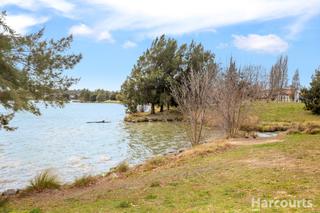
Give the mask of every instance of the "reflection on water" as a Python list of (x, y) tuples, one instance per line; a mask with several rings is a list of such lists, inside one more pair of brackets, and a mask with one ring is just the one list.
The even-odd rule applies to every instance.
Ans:
[[(42, 109), (43, 115), (40, 117), (36, 117), (27, 113), (21, 113), (16, 116), (11, 125), (20, 127), (14, 132), (8, 132), (0, 131), (0, 191), (10, 188), (23, 188), (33, 176), (44, 169), (52, 168), (65, 182), (71, 181), (75, 178), (87, 174), (97, 174), (108, 171), (112, 167), (116, 166), (121, 161), (126, 160), (131, 164), (137, 164), (154, 155), (166, 153), (175, 150), (190, 146), (181, 123), (124, 123), (123, 120), (125, 113), (124, 106), (117, 104), (88, 104), (73, 103), (67, 104), (65, 108), (61, 109), (50, 108), (46, 109)], [(110, 123), (90, 124), (85, 123), (88, 121), (98, 121), (103, 120), (111, 121)], [(217, 136), (220, 134), (210, 131), (211, 135)]]

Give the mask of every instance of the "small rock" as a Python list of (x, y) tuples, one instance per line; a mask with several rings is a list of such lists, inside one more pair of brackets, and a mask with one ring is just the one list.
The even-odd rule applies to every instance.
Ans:
[(7, 190), (1, 193), (3, 194), (0, 195), (5, 196), (10, 196), (15, 195), (20, 191), (16, 189), (9, 189)]

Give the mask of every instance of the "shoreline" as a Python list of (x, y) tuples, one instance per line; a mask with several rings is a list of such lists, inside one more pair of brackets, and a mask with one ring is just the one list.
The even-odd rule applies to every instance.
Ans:
[[(227, 139), (223, 137), (214, 139), (207, 139), (206, 142), (193, 147), (187, 147), (176, 150), (171, 150), (165, 153), (159, 155), (155, 155), (148, 159), (138, 164), (129, 167), (130, 169), (135, 171), (138, 168), (145, 167), (148, 163), (150, 161), (157, 158), (173, 158), (180, 155), (184, 156), (203, 148), (204, 147), (210, 147), (222, 144), (229, 146), (229, 145), (234, 146), (245, 145), (264, 144), (277, 142), (281, 142), (281, 138), (283, 138), (286, 134), (284, 131), (276, 136), (270, 137), (246, 138), (247, 137), (239, 138), (235, 138)], [(27, 186), (23, 188), (10, 188), (0, 192), (0, 197), (11, 197), (23, 195), (23, 196), (36, 193), (43, 193), (41, 192), (29, 192), (26, 190)], [(93, 178), (97, 180), (110, 177), (115, 178), (119, 176), (118, 172), (115, 172), (116, 168), (124, 162), (120, 162), (117, 166), (110, 168), (109, 171), (105, 172), (95, 175), (88, 175), (88, 177)], [(50, 190), (44, 190), (44, 192), (48, 191), (65, 190), (72, 188), (74, 188), (73, 184), (77, 179), (73, 180), (75, 181), (70, 182), (66, 182), (62, 184), (60, 189)]]
[[(15, 212), (28, 212), (38, 210), (35, 212), (76, 212), (80, 213), (93, 212), (182, 212), (189, 210), (196, 212), (219, 212), (236, 209), (247, 213), (251, 208), (251, 198), (265, 195), (272, 198), (282, 195), (281, 199), (288, 199), (292, 196), (291, 192), (303, 196), (307, 196), (317, 207), (320, 201), (318, 179), (319, 172), (317, 155), (319, 148), (320, 135), (290, 134), (283, 133), (276, 138), (266, 139), (223, 139), (193, 147), (177, 154), (155, 157), (143, 163), (125, 170), (121, 169), (114, 170), (103, 177), (99, 176), (87, 185), (79, 187), (65, 186), (59, 189), (50, 189), (39, 192), (24, 193), (8, 197), (5, 209)], [(216, 202), (223, 199), (228, 202)], [(315, 187), (310, 190), (310, 184)]]

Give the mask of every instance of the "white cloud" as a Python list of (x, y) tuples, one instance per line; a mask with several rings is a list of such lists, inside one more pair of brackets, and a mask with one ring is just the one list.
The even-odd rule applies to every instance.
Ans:
[(72, 12), (75, 7), (75, 5), (67, 1), (63, 0), (37, 0), (45, 7), (52, 8), (56, 10), (64, 13), (68, 13)]
[(138, 45), (134, 42), (130, 41), (127, 41), (123, 44), (123, 48), (128, 49), (129, 48), (133, 48), (137, 46)]
[(114, 42), (114, 41), (111, 35), (108, 31), (102, 31), (98, 29), (91, 28), (84, 24), (78, 24), (80, 25), (75, 25), (70, 28), (69, 33), (74, 35), (76, 36), (80, 36), (91, 37), (96, 39), (99, 41), (103, 41)]
[(80, 23), (82, 21), (88, 23), (88, 27), (94, 31), (91, 37), (102, 40), (112, 40), (111, 32), (120, 31), (133, 31), (136, 35), (144, 37), (146, 36), (153, 37), (160, 34), (179, 35), (194, 32), (200, 32), (208, 30), (214, 30), (221, 27), (250, 22), (261, 22), (285, 18), (293, 18), (297, 20), (287, 27), (288, 31), (288, 36), (294, 36), (300, 32), (307, 21), (315, 16), (320, 14), (320, 0), (310, 0), (306, 1), (296, 0), (203, 0), (173, 0), (134, 0), (38, 0), (0, 0), (0, 7), (12, 5), (32, 11), (36, 13), (43, 13), (44, 9), (46, 14), (61, 14), (67, 17), (77, 18)]
[(45, 23), (48, 19), (47, 17), (36, 17), (28, 15), (22, 14), (20, 15), (9, 15), (6, 17), (6, 21), (9, 26), (11, 27), (17, 32), (21, 34), (26, 34), (29, 29), (30, 28), (36, 26), (36, 25)]
[(117, 30), (138, 30), (141, 34), (152, 36), (164, 33), (169, 34), (182, 34), (209, 29), (214, 29), (220, 27), (252, 21), (264, 21), (283, 18), (304, 16), (312, 11), (312, 16), (320, 13), (320, 0), (310, 0), (302, 2), (301, 0), (237, 0), (226, 0), (222, 1), (218, 0), (204, 0), (190, 1), (178, 0), (174, 1), (170, 0), (139, 0), (135, 1), (129, 0), (85, 0), (87, 4), (96, 8), (96, 11), (104, 11), (104, 20), (98, 23), (99, 26), (110, 32)]
[(21, 8), (27, 9), (29, 10), (33, 10), (39, 5), (35, 4), (35, 1), (33, 0), (1, 0), (0, 3), (0, 7), (3, 6), (1, 7), (8, 5), (16, 5), (20, 7)]
[(1, 0), (0, 4), (0, 8), (2, 6), (10, 5), (14, 5), (21, 8), (33, 11), (38, 10), (44, 8), (50, 8), (60, 12), (67, 13), (71, 13), (75, 6), (75, 5), (66, 0)]
[(112, 42), (114, 42), (114, 41), (111, 35), (108, 31), (101, 31), (103, 32), (98, 32), (97, 35), (97, 39), (101, 41), (104, 40)]
[(93, 30), (86, 25), (84, 24), (78, 24), (80, 25), (75, 25), (71, 27), (69, 32), (71, 32), (69, 33), (75, 35), (79, 35), (86, 36), (91, 35), (93, 34)]
[(251, 51), (261, 53), (282, 53), (287, 51), (288, 47), (288, 43), (276, 35), (272, 34), (266, 35), (264, 35), (251, 34), (247, 36), (237, 35), (233, 35), (234, 40), (233, 41), (234, 44), (237, 48), (242, 49), (247, 51)]
[(315, 9), (304, 15), (298, 17), (291, 25), (287, 26), (287, 28), (289, 32), (287, 36), (290, 39), (294, 39), (304, 28), (307, 22), (315, 16), (317, 15), (317, 11)]

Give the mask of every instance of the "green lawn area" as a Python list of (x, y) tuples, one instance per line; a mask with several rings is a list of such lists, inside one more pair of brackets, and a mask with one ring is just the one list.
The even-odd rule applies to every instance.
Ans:
[(300, 103), (289, 103), (291, 102), (286, 103), (280, 102), (281, 103), (273, 102), (268, 102), (270, 103), (262, 102), (258, 102), (254, 104), (252, 109), (254, 114), (258, 115), (259, 119), (264, 122), (319, 122), (320, 120), (320, 116), (314, 115), (309, 111), (304, 110), (304, 104)]
[(315, 115), (308, 111), (304, 110), (304, 104), (300, 103), (295, 103), (271, 102), (269, 103), (260, 101), (253, 104), (249, 109), (249, 113), (247, 117), (246, 116), (247, 120), (242, 127), (243, 130), (252, 131), (262, 131), (266, 132), (273, 131), (282, 131), (289, 130), (302, 132), (315, 134), (316, 133), (320, 133), (320, 115)]

